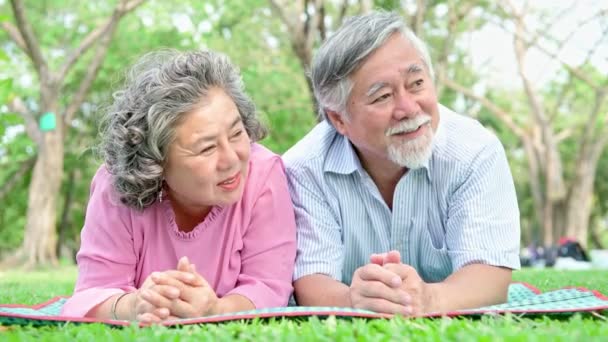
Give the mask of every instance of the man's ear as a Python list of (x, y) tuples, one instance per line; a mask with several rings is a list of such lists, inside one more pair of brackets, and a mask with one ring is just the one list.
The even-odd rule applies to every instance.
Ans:
[(343, 116), (335, 111), (330, 110), (326, 110), (327, 117), (330, 122), (340, 134), (345, 135), (346, 135), (347, 131), (345, 123)]

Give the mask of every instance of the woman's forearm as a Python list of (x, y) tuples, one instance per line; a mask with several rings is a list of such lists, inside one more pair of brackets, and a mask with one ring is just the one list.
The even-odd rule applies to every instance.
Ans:
[(255, 306), (251, 300), (242, 295), (238, 294), (230, 294), (218, 299), (215, 309), (213, 310), (211, 314), (219, 314), (250, 310), (254, 310)]
[[(112, 296), (89, 311), (85, 317), (104, 319), (131, 320), (135, 319), (134, 314), (134, 304), (136, 293), (134, 292), (130, 292), (126, 293), (118, 294)], [(114, 308), (114, 315), (112, 311)]]

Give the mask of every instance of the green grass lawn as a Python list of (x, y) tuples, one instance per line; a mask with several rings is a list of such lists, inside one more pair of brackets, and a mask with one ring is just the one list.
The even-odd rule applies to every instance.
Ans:
[[(396, 318), (391, 320), (335, 319), (302, 319), (237, 322), (219, 324), (193, 325), (177, 328), (154, 327), (144, 328), (131, 327), (123, 328), (113, 328), (99, 324), (77, 325), (69, 324), (59, 327), (0, 327), (0, 341), (38, 340), (42, 341), (93, 340), (145, 341), (150, 340), (250, 340), (258, 341), (275, 340), (376, 341), (430, 340), (435, 341), (453, 340), (468, 341), (472, 340), (483, 341), (582, 341), (605, 340), (608, 336), (608, 322), (605, 318), (586, 315), (573, 315), (567, 319), (543, 318), (529, 319), (511, 315), (495, 317), (444, 319), (406, 319)], [(45, 301), (57, 295), (70, 295), (76, 275), (75, 267), (63, 267), (59, 269), (29, 273), (9, 272), (0, 273), (0, 303), (16, 303), (33, 304)], [(582, 286), (608, 294), (608, 271), (557, 272), (552, 270), (525, 270), (514, 273), (515, 280), (529, 282), (544, 291), (566, 286)]]

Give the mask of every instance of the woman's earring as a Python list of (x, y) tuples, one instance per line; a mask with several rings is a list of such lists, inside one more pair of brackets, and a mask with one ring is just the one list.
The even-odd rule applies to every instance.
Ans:
[(163, 188), (164, 180), (165, 179), (161, 180), (160, 191), (159, 189), (158, 198), (158, 202), (161, 203), (162, 203), (163, 197)]

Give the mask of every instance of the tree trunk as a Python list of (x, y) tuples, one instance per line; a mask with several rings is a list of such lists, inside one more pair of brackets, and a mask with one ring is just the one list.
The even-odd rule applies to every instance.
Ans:
[(553, 229), (555, 240), (554, 242), (556, 243), (558, 239), (564, 236), (567, 236), (568, 209), (568, 205), (566, 200), (561, 200), (554, 203), (554, 207), (553, 214), (554, 212), (553, 221), (553, 225), (554, 225)]
[(73, 241), (69, 235), (70, 229), (73, 223), (71, 212), (74, 201), (74, 195), (76, 188), (76, 184), (81, 181), (81, 173), (80, 169), (72, 169), (68, 177), (66, 189), (64, 196), (64, 203), (60, 221), (58, 228), (58, 237), (59, 235), (56, 252), (59, 257), (72, 257), (74, 246)]
[[(142, 4), (146, 0), (122, 0), (117, 3), (112, 15), (87, 34), (77, 47), (69, 52), (64, 63), (57, 72), (51, 71), (43, 55), (42, 50), (34, 31), (26, 17), (25, 6), (21, 0), (10, 0), (17, 27), (3, 21), (2, 28), (8, 32), (9, 36), (31, 60), (40, 81), (40, 108), (46, 113), (53, 113), (55, 127), (42, 127), (38, 128), (32, 114), (21, 101), (10, 101), (18, 108), (17, 112), (23, 115), (26, 120), (26, 130), (39, 149), (29, 188), (24, 242), (15, 255), (5, 263), (9, 265), (24, 265), (27, 269), (40, 264), (57, 264), (56, 237), (57, 204), (63, 173), (64, 154), (63, 133), (82, 104), (104, 60), (114, 33), (121, 18)], [(63, 88), (66, 77), (75, 64), (92, 46), (95, 46), (92, 60), (76, 92), (62, 115), (58, 115), (60, 90)]]
[(25, 267), (30, 268), (40, 264), (57, 265), (56, 243), (57, 239), (55, 228), (57, 212), (56, 211), (63, 171), (63, 148), (61, 126), (57, 125), (57, 129), (43, 134), (43, 139), (34, 168), (29, 189), (26, 224), (23, 243), (20, 253), (25, 262)]
[(598, 232), (598, 224), (594, 224), (590, 225), (589, 229), (590, 241), (591, 245), (597, 249), (604, 249), (604, 247), (602, 243), (600, 235)]
[(304, 77), (306, 81), (310, 96), (312, 105), (312, 113), (316, 118), (318, 122), (322, 121), (323, 117), (318, 115), (318, 104), (316, 98), (314, 94), (314, 90), (311, 78), (307, 74), (310, 69), (312, 58), (311, 54), (312, 52), (307, 49), (305, 43), (305, 38), (302, 38), (302, 40), (293, 42), (292, 47), (299, 61), (303, 71)]
[[(528, 179), (533, 200), (533, 206), (535, 213), (534, 217), (531, 218), (531, 225), (539, 224), (541, 231), (543, 227), (542, 222), (544, 203), (541, 184), (539, 177), (539, 161), (535, 152), (533, 144), (530, 138), (522, 136), (522, 140), (528, 164)], [(533, 237), (534, 234), (531, 233), (532, 241), (543, 238), (545, 237), (542, 235), (543, 229), (538, 236)]]
[(576, 238), (584, 248), (588, 245), (589, 221), (592, 209), (593, 187), (597, 164), (594, 160), (584, 160), (577, 166), (575, 178), (571, 188), (567, 204), (566, 229), (566, 235)]
[(549, 201), (545, 200), (542, 216), (541, 215), (542, 221), (542, 225), (541, 225), (543, 232), (544, 237), (543, 242), (544, 246), (550, 246), (554, 245), (555, 241), (556, 241), (554, 232), (553, 221), (553, 203)]
[(305, 77), (309, 91), (310, 97), (311, 98), (313, 114), (316, 118), (317, 122), (319, 122), (323, 121), (323, 116), (319, 114), (319, 109), (317, 100), (314, 94), (314, 90), (311, 79), (305, 75)]

